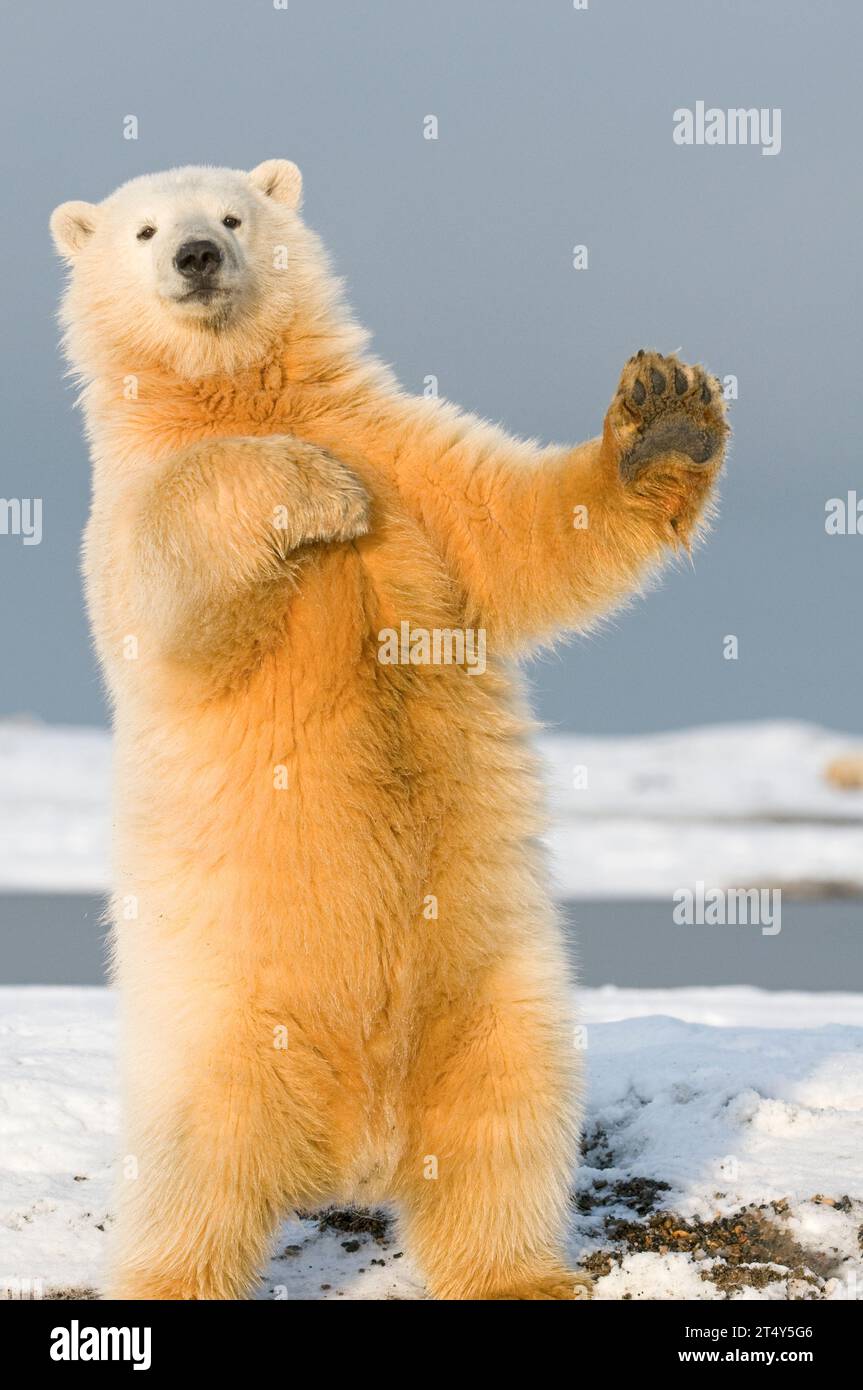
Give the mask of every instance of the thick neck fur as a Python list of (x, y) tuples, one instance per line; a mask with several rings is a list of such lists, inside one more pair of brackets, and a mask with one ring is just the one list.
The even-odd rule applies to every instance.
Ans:
[(333, 274), (317, 237), (303, 226), (302, 255), (296, 258), (290, 299), (264, 305), (254, 325), (233, 336), (195, 325), (191, 334), (184, 326), (170, 342), (147, 337), (147, 325), (131, 324), (119, 332), (112, 315), (103, 314), (91, 298), (82, 312), (87, 282), (72, 281), (64, 302), (65, 350), (82, 385), (81, 395), (97, 476), (137, 471), (203, 437), (278, 432), (315, 435), (323, 417), (344, 418), (383, 395), (398, 394), (398, 386), (388, 369), (367, 351), (368, 334), (354, 319), (344, 300), (342, 282)]

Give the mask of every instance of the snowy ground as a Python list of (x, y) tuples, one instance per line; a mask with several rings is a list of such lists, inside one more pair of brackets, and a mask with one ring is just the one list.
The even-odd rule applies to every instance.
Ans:
[[(833, 758), (854, 748), (854, 740), (807, 724), (767, 721), (755, 724), (726, 725), (647, 737), (611, 738), (547, 735), (540, 742), (548, 773), (554, 882), (560, 899), (668, 896), (700, 879), (709, 887), (779, 887), (804, 894), (863, 892), (863, 791), (841, 791), (824, 781), (823, 770)], [(108, 882), (110, 740), (102, 730), (0, 722), (0, 891), (100, 892)]]
[[(584, 1158), (573, 1186), (572, 1258), (595, 1274), (597, 1298), (764, 1299), (857, 1297), (863, 1281), (863, 997), (852, 995), (768, 995), (752, 989), (622, 991), (608, 988), (580, 992), (589, 1085)], [(97, 1296), (111, 1224), (111, 1172), (118, 1132), (114, 1080), (114, 1000), (104, 989), (0, 988), (0, 1283), (15, 1297), (24, 1281), (41, 1281), (45, 1298)], [(281, 1231), (260, 1294), (262, 1298), (374, 1300), (423, 1298), (422, 1283), (401, 1246), (388, 1213), (333, 1210), (288, 1221)]]

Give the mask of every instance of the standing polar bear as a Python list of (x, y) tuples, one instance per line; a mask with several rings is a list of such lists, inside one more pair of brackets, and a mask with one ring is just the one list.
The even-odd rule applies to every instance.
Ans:
[[(299, 217), (301, 175), (292, 162), (271, 159), (249, 173), (192, 167), (132, 180), (99, 205), (66, 202), (51, 217), (55, 243), (72, 268), (63, 310), (68, 354), (81, 380), (95, 478), (84, 560), (91, 621), (115, 710), (116, 805), (114, 955), (122, 1002), (126, 1145), (135, 1175), (123, 1183), (110, 1296), (131, 1299), (232, 1299), (249, 1292), (281, 1215), (325, 1200), (393, 1201), (433, 1296), (443, 1299), (576, 1299), (589, 1281), (565, 1267), (561, 1248), (578, 1130), (579, 1067), (570, 1018), (565, 956), (536, 841), (543, 825), (527, 715), (510, 662), (563, 629), (583, 629), (634, 591), (668, 554), (696, 536), (722, 461), (727, 428), (718, 385), (699, 368), (643, 351), (627, 363), (600, 437), (580, 446), (538, 448), (441, 402), (407, 395), (368, 350), (318, 240)], [(482, 637), (483, 663), (464, 658)]]

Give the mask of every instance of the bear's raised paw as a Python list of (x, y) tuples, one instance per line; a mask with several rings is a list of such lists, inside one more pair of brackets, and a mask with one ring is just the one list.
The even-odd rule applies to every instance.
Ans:
[(684, 464), (718, 466), (728, 431), (719, 383), (700, 367), (683, 364), (673, 355), (667, 357), (641, 349), (624, 367), (616, 397), (609, 410), (607, 424), (617, 445), (618, 465), (622, 479), (629, 484), (655, 464), (671, 455), (682, 457)]

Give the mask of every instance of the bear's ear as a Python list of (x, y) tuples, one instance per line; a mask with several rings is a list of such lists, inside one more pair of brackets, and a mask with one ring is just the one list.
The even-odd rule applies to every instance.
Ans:
[(272, 159), (259, 164), (249, 175), (250, 182), (266, 196), (294, 210), (299, 208), (302, 198), (302, 175), (297, 165), (288, 160)]
[(81, 251), (95, 229), (98, 208), (92, 204), (80, 201), (71, 201), (58, 206), (51, 215), (50, 228), (55, 245), (60, 255), (70, 261)]

